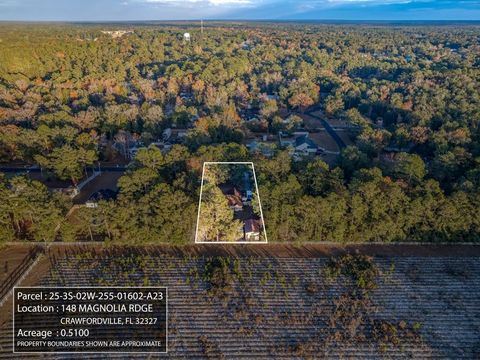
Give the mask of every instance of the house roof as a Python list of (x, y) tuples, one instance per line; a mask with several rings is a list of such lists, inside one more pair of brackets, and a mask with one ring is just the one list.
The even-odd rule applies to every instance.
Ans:
[(89, 197), (88, 202), (96, 202), (102, 200), (111, 200), (116, 198), (117, 194), (115, 191), (108, 189), (102, 189), (95, 192)]
[(245, 227), (245, 233), (259, 233), (260, 231), (260, 227), (257, 220), (251, 219), (246, 219), (245, 222), (244, 229)]
[(301, 136), (300, 136), (295, 139), (295, 147), (298, 147), (304, 144), (305, 144), (310, 148), (318, 148), (318, 147), (309, 137), (308, 139), (308, 135), (303, 135)]
[(241, 198), (241, 194), (235, 187), (233, 190), (233, 194), (238, 197)]
[(236, 195), (226, 195), (226, 197), (228, 201), (228, 205), (231, 206), (239, 206), (243, 207), (243, 203), (240, 195), (238, 194), (234, 194)]

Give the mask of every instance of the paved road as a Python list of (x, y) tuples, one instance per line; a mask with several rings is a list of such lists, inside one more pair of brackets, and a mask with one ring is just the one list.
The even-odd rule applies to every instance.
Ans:
[[(0, 172), (9, 173), (22, 173), (26, 172), (39, 173), (41, 172), (40, 168), (36, 167), (0, 167)], [(101, 167), (101, 171), (104, 172), (125, 172), (127, 168), (127, 167), (123, 165), (118, 167), (115, 166), (111, 166)], [(98, 167), (92, 168), (94, 167), (88, 167), (87, 170), (89, 171), (98, 170)]]
[(306, 113), (308, 114), (308, 115), (315, 118), (320, 120), (328, 133), (334, 140), (337, 144), (340, 150), (341, 150), (347, 147), (345, 143), (339, 136), (326, 120), (318, 116), (312, 114), (312, 112), (317, 110), (312, 110)]
[(335, 141), (341, 150), (342, 149), (346, 147), (346, 145), (342, 139), (340, 138), (336, 132), (325, 119), (320, 119), (322, 123), (322, 124)]

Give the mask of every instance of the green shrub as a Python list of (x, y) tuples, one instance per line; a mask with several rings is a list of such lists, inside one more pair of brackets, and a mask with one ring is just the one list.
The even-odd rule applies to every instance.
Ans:
[(327, 278), (336, 278), (339, 276), (344, 276), (352, 279), (358, 288), (366, 290), (370, 290), (377, 287), (376, 280), (379, 274), (379, 270), (371, 257), (356, 254), (354, 255), (348, 254), (338, 258), (332, 258), (325, 268), (324, 273)]

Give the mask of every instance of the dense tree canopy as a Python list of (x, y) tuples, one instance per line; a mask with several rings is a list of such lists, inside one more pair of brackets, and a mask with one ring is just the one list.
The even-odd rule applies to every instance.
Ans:
[[(115, 39), (101, 31), (113, 26), (0, 24), (0, 163), (37, 165), (57, 178), (77, 184), (87, 168), (106, 158), (100, 144), (107, 142), (127, 143), (129, 138), (141, 139), (147, 145), (160, 139), (166, 128), (186, 130), (185, 142), (163, 153), (155, 145), (140, 149), (125, 175), (119, 180), (119, 197), (94, 209), (81, 209), (71, 226), (57, 226), (69, 206), (40, 183), (21, 177), (0, 179), (2, 239), (29, 238), (45, 241), (57, 236), (87, 238), (98, 236), (114, 241), (139, 242), (189, 242), (193, 238), (203, 161), (255, 161), (269, 241), (392, 241), (415, 240), (476, 241), (480, 236), (480, 63), (479, 28), (475, 26), (380, 26), (210, 23), (202, 37), (196, 24), (133, 26), (133, 32)], [(290, 133), (300, 126), (302, 113), (311, 108), (319, 108), (330, 118), (346, 122), (351, 128), (355, 143), (343, 149), (334, 167), (316, 159), (293, 161), (288, 151), (275, 150), (272, 158), (251, 154), (242, 142), (251, 131), (265, 134)], [(192, 33), (192, 42), (182, 41), (184, 31)]]

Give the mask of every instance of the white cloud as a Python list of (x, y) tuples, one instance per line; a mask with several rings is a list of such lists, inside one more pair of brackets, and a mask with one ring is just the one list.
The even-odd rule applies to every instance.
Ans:
[(342, 5), (349, 4), (373, 4), (377, 5), (398, 4), (402, 4), (414, 2), (414, 0), (328, 0), (324, 1), (321, 2), (325, 3), (336, 4)]
[(399, 2), (404, 0), (327, 0), (327, 2), (332, 3), (356, 3), (369, 2), (382, 3)]
[(305, 0), (303, 1), (299, 1), (296, 8), (300, 10), (327, 9), (338, 7), (345, 7), (350, 5), (355, 6), (373, 6), (382, 5), (405, 4), (417, 2), (430, 2), (435, 0)]
[(188, 5), (197, 3), (202, 4), (213, 6), (220, 6), (243, 5), (252, 5), (254, 1), (250, 0), (142, 0), (143, 2), (159, 4), (160, 5), (173, 5), (177, 6)]
[(223, 5), (240, 4), (252, 4), (252, 1), (248, 0), (209, 0), (208, 2), (212, 4), (213, 5)]

